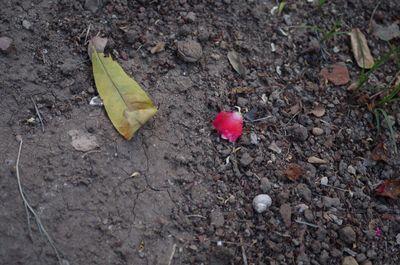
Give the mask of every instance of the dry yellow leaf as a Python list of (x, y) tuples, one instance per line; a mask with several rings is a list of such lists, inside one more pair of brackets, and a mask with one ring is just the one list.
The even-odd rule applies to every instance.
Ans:
[(104, 104), (107, 113), (112, 123), (119, 133), (127, 140), (131, 139), (136, 131), (148, 121), (157, 111), (148, 95), (142, 89), (138, 83), (127, 75), (119, 64), (110, 57), (106, 57), (103, 52), (98, 52), (96, 44), (91, 41), (89, 44), (91, 53), (91, 57), (93, 69), (93, 73), (97, 90)]
[(369, 49), (365, 35), (357, 28), (353, 28), (351, 34), (351, 44), (354, 56), (357, 63), (359, 67), (366, 69), (371, 69), (374, 64), (374, 60)]

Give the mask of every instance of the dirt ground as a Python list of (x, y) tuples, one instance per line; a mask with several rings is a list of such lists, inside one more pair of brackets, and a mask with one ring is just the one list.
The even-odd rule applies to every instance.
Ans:
[[(389, 24), (399, 20), (400, 6), (396, 0), (378, 2), (370, 0), (329, 1), (320, 8), (307, 1), (288, 1), (280, 17), (269, 12), (277, 3), (271, 0), (177, 1), (136, 1), (2, 0), (0, 4), (0, 37), (6, 36), (14, 40), (11, 48), (0, 54), (0, 264), (58, 264), (54, 252), (31, 218), (32, 239), (29, 234), (25, 210), (18, 189), (15, 168), (19, 144), (15, 136), (20, 135), (24, 141), (20, 162), (21, 181), (27, 198), (37, 212), (61, 256), (63, 265), (84, 264), (208, 264), (212, 265), (245, 264), (322, 264), (400, 264), (400, 201), (376, 196), (374, 189), (383, 180), (398, 177), (400, 160), (392, 145), (387, 128), (377, 137), (373, 116), (359, 100), (359, 96), (346, 90), (348, 85), (336, 86), (322, 82), (319, 76), (321, 69), (338, 62), (345, 62), (353, 82), (362, 73), (352, 57), (349, 36), (340, 33), (323, 40), (323, 32), (328, 32), (339, 21), (342, 33), (358, 26), (366, 35), (372, 53), (376, 58), (388, 51), (389, 44), (366, 32), (372, 15), (379, 24)], [(89, 105), (91, 98), (97, 94), (87, 53), (87, 40), (98, 34), (110, 39), (108, 50), (130, 75), (136, 79), (149, 94), (160, 110), (130, 141), (124, 140), (113, 127), (102, 107)], [(210, 123), (220, 110), (235, 110), (234, 106), (240, 106), (246, 119), (244, 134), (234, 145), (220, 138)], [(96, 137), (99, 147), (86, 153), (75, 150), (68, 132), (76, 130)], [(203, 54), (197, 62), (189, 62), (177, 52), (178, 42), (193, 40), (201, 45)], [(370, 82), (377, 84), (387, 82), (396, 75), (396, 69), (390, 63), (372, 75)], [(254, 212), (252, 198), (263, 193), (271, 195), (273, 205), (264, 213)], [(234, 50), (241, 55), (247, 74), (239, 76), (228, 62), (227, 53)], [(291, 162), (306, 168), (305, 175), (295, 181), (288, 180), (283, 173)], [(386, 161), (373, 161), (370, 154), (379, 142), (384, 142), (388, 152)], [(394, 121), (396, 144), (400, 122), (399, 104), (387, 106), (387, 112)], [(322, 117), (317, 117), (310, 112), (318, 104), (326, 110)], [(165, 51), (153, 54), (149, 51), (159, 42), (165, 43)], [(324, 164), (308, 163), (310, 155), (326, 160)], [(37, 116), (36, 105), (44, 121), (44, 131)], [(236, 87), (251, 88), (239, 94)], [(321, 178), (328, 179), (328, 186), (321, 185)], [(354, 256), (353, 263), (347, 263), (346, 256)]]

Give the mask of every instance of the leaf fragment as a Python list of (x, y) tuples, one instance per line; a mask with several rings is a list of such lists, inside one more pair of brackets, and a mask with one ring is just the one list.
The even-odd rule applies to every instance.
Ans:
[(323, 68), (320, 73), (326, 84), (329, 81), (338, 86), (339, 85), (343, 85), (347, 84), (350, 80), (350, 78), (348, 70), (345, 64), (339, 63), (337, 63), (329, 67), (325, 68)]
[(140, 86), (137, 82), (128, 76), (120, 65), (110, 57), (106, 57), (103, 53), (98, 51), (105, 48), (104, 40), (92, 40), (89, 43), (89, 49), (92, 53), (91, 56), (94, 78), (97, 90), (102, 100), (108, 115), (112, 123), (119, 133), (127, 140), (131, 139), (136, 131), (148, 121), (158, 111), (147, 94)]
[(243, 78), (246, 74), (246, 69), (242, 62), (242, 60), (239, 55), (239, 54), (234, 51), (229, 51), (231, 52), (228, 52), (227, 56), (230, 63), (236, 72), (242, 76)]
[(325, 164), (329, 162), (325, 160), (314, 156), (312, 156), (308, 158), (308, 162), (312, 164)]
[(374, 148), (371, 154), (371, 159), (375, 161), (386, 161), (387, 159), (386, 150), (385, 146), (383, 142), (381, 142)]
[(386, 180), (381, 184), (377, 187), (375, 191), (376, 191), (377, 195), (387, 197), (392, 199), (396, 199), (400, 198), (400, 179), (390, 179)]
[(289, 164), (285, 171), (283, 173), (286, 177), (292, 181), (295, 181), (301, 177), (305, 172), (304, 168), (298, 164), (292, 163), (290, 164)]
[(353, 52), (354, 57), (359, 67), (366, 69), (370, 69), (372, 68), (374, 64), (374, 60), (369, 49), (365, 35), (357, 28), (353, 28), (355, 29), (352, 29), (350, 37), (351, 37), (351, 44)]

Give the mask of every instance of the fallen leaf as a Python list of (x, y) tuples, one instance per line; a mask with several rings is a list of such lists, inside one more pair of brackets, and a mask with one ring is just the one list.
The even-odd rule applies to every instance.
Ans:
[(149, 51), (153, 54), (158, 53), (162, 51), (164, 51), (165, 47), (165, 43), (163, 42), (159, 42)]
[(325, 115), (325, 111), (326, 112), (324, 107), (321, 105), (319, 104), (318, 103), (310, 113), (317, 117), (321, 117)]
[(223, 139), (227, 139), (231, 142), (235, 142), (241, 135), (243, 130), (243, 118), (241, 113), (237, 112), (220, 112), (216, 117), (213, 122), (213, 125), (217, 130)]
[(72, 130), (68, 131), (68, 135), (72, 138), (71, 144), (74, 148), (75, 150), (85, 152), (90, 151), (98, 147), (97, 140), (95, 136), (91, 134), (87, 133), (77, 130)]
[(348, 70), (345, 64), (339, 63), (337, 63), (327, 68), (323, 68), (320, 73), (320, 74), (323, 78), (325, 81), (325, 83), (329, 81), (333, 83), (335, 85), (343, 85), (347, 84), (350, 80), (350, 78)]
[(351, 34), (351, 44), (353, 52), (354, 57), (357, 62), (358, 66), (365, 69), (371, 69), (374, 64), (374, 60), (369, 49), (365, 35), (357, 28), (353, 28)]
[(301, 177), (305, 172), (304, 168), (298, 164), (292, 163), (290, 164), (289, 164), (285, 171), (283, 173), (286, 177), (292, 181), (295, 181)]
[(11, 38), (7, 37), (3, 37), (5, 36), (1, 37), (0, 38), (0, 50), (3, 52), (8, 52), (9, 50), (12, 46), (13, 40)]
[(394, 23), (388, 26), (385, 26), (374, 23), (373, 25), (374, 35), (380, 39), (385, 41), (389, 41), (395, 38), (396, 38), (400, 37), (400, 32), (399, 27), (397, 23)]
[(329, 162), (325, 160), (314, 156), (312, 156), (308, 158), (308, 162), (314, 164), (325, 164)]
[(371, 159), (375, 161), (386, 161), (387, 159), (386, 150), (385, 146), (383, 142), (382, 142), (375, 146), (375, 147), (372, 151), (371, 155)]
[(157, 111), (148, 95), (143, 91), (138, 83), (127, 75), (119, 64), (110, 57), (106, 57), (101, 51), (103, 51), (107, 41), (101, 38), (93, 39), (89, 42), (89, 49), (92, 53), (91, 56), (94, 78), (97, 89), (105, 107), (107, 113), (112, 123), (119, 133), (127, 140), (131, 139), (136, 131), (150, 119)]
[(231, 52), (228, 52), (227, 56), (230, 63), (236, 72), (242, 76), (243, 78), (246, 74), (246, 69), (242, 62), (241, 58), (240, 58), (239, 54), (234, 51), (229, 51)]
[(377, 187), (375, 191), (376, 191), (377, 195), (387, 197), (392, 199), (396, 199), (400, 197), (400, 179), (388, 179), (390, 180), (386, 180), (381, 184)]
[(236, 87), (232, 89), (231, 94), (250, 94), (255, 92), (256, 90), (255, 88), (249, 87)]

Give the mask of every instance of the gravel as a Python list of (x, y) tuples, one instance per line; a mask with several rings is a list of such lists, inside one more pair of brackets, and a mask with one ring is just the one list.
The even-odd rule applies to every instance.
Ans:
[(342, 240), (346, 243), (351, 244), (355, 242), (356, 240), (356, 234), (352, 227), (348, 226), (345, 227), (339, 230), (339, 235)]

